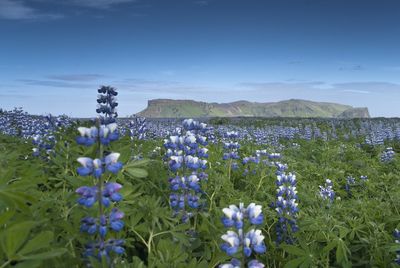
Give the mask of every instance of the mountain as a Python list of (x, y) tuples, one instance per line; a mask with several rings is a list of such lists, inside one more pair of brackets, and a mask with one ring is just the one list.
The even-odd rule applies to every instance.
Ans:
[(314, 117), (337, 118), (370, 118), (368, 108), (354, 108), (351, 106), (333, 103), (321, 102), (315, 102), (311, 101), (294, 99), (277, 102), (261, 103), (256, 102), (240, 101), (229, 103), (209, 103), (190, 100), (154, 99), (148, 101), (148, 107), (137, 114), (141, 116), (153, 118), (186, 118), (191, 117), (195, 118), (208, 117)]

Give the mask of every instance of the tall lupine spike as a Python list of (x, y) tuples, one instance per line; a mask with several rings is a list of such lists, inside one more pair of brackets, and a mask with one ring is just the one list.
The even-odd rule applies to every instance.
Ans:
[(396, 229), (395, 230), (393, 234), (395, 241), (396, 244), (398, 244), (398, 250), (396, 250), (396, 257), (394, 261), (396, 264), (400, 265), (400, 230)]
[[(265, 253), (267, 249), (264, 241), (264, 237), (261, 230), (255, 229), (252, 227), (255, 225), (262, 225), (264, 218), (262, 211), (262, 206), (252, 203), (246, 208), (242, 202), (238, 205), (240, 206), (232, 205), (222, 210), (224, 215), (221, 219), (226, 228), (234, 228), (234, 230), (230, 229), (220, 237), (225, 242), (221, 244), (221, 249), (229, 256), (235, 256), (245, 262), (245, 266), (247, 262), (247, 267), (264, 267), (264, 265), (255, 259), (249, 259), (252, 255)], [(233, 267), (242, 267), (239, 259), (233, 258), (230, 263), (222, 264), (219, 266), (220, 268)]]
[(278, 215), (278, 222), (276, 227), (277, 233), (277, 243), (279, 244), (284, 241), (288, 244), (292, 244), (294, 242), (293, 233), (298, 232), (297, 219), (298, 210), (296, 185), (297, 183), (295, 174), (290, 173), (288, 174), (282, 173), (277, 176), (276, 185), (278, 186), (276, 195), (277, 199), (274, 205), (276, 211)]
[[(202, 147), (207, 145), (206, 138), (202, 135), (205, 130), (207, 130), (206, 125), (191, 119), (185, 119), (182, 124), (184, 129), (178, 129), (175, 133), (164, 140), (164, 146), (167, 150), (165, 157), (167, 161), (169, 169), (174, 175), (169, 178), (171, 193), (170, 198), (170, 204), (173, 210), (175, 216), (180, 216), (183, 222), (188, 221), (197, 211), (203, 207), (204, 200), (200, 199), (204, 193), (201, 187), (201, 182), (209, 178), (204, 171), (207, 167), (207, 160), (203, 159), (208, 157), (208, 148)], [(184, 134), (182, 130), (186, 131)]]
[(76, 160), (82, 165), (75, 170), (81, 176), (92, 176), (98, 180), (95, 186), (84, 186), (77, 188), (76, 193), (81, 196), (78, 200), (78, 204), (91, 208), (97, 201), (99, 210), (97, 217), (86, 216), (81, 221), (81, 225), (80, 230), (95, 237), (91, 242), (86, 245), (86, 249), (83, 255), (87, 257), (91, 256), (97, 258), (101, 261), (104, 257), (110, 264), (112, 260), (112, 251), (116, 254), (120, 254), (124, 253), (124, 240), (107, 239), (109, 231), (118, 232), (122, 230), (124, 226), (123, 218), (125, 214), (114, 207), (110, 209), (112, 203), (117, 203), (122, 200), (122, 196), (119, 192), (122, 187), (120, 184), (113, 182), (104, 183), (103, 174), (107, 172), (114, 174), (118, 173), (123, 165), (119, 160), (120, 153), (113, 152), (103, 155), (103, 146), (107, 146), (113, 141), (117, 140), (119, 136), (115, 119), (114, 109), (116, 105), (114, 96), (118, 95), (113, 87), (102, 87), (99, 92), (107, 95), (100, 95), (97, 102), (106, 103), (99, 108), (105, 115), (101, 120), (104, 124), (99, 124), (90, 128), (80, 127), (78, 129), (80, 136), (76, 139), (78, 144), (88, 146), (95, 145), (99, 145), (97, 158), (93, 159), (88, 157), (80, 157)]
[(333, 202), (335, 195), (335, 193), (333, 189), (333, 184), (331, 180), (327, 179), (326, 178), (326, 182), (324, 188), (323, 186), (319, 186), (320, 190), (319, 194), (323, 200), (327, 200), (331, 203)]

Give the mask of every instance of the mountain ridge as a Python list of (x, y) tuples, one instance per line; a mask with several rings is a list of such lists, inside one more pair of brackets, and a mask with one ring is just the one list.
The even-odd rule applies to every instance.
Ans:
[(327, 102), (317, 102), (308, 100), (296, 99), (292, 99), (275, 102), (252, 102), (244, 100), (240, 100), (228, 103), (207, 102), (191, 100), (156, 99), (148, 100), (148, 107), (137, 115), (152, 118), (174, 118), (197, 117), (299, 117), (354, 118), (370, 118), (369, 112), (367, 107), (351, 107), (353, 106)]

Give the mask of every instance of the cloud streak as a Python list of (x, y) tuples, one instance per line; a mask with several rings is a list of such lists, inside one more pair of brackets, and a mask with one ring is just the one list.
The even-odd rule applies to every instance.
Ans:
[(65, 17), (61, 14), (43, 13), (36, 9), (32, 7), (27, 5), (24, 1), (4, 0), (0, 0), (0, 19), (15, 20), (26, 20), (49, 19), (57, 19)]
[(108, 9), (112, 7), (114, 5), (130, 3), (136, 2), (136, 0), (72, 0), (71, 3), (77, 6), (81, 6), (91, 8), (104, 9)]
[(106, 78), (107, 76), (100, 74), (68, 74), (66, 75), (50, 75), (46, 77), (49, 79), (54, 80), (69, 81), (73, 82), (78, 81), (84, 82), (89, 81), (95, 81), (102, 78)]

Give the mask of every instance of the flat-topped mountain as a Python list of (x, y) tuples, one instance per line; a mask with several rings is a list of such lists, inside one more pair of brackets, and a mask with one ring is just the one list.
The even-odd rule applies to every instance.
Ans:
[(276, 102), (263, 103), (244, 101), (239, 101), (228, 103), (209, 103), (190, 100), (154, 99), (148, 101), (148, 107), (137, 114), (141, 116), (153, 118), (186, 118), (191, 117), (195, 118), (208, 117), (308, 117), (341, 118), (370, 118), (368, 108), (355, 108), (351, 106), (333, 103), (321, 102), (315, 102), (311, 101), (294, 99)]

